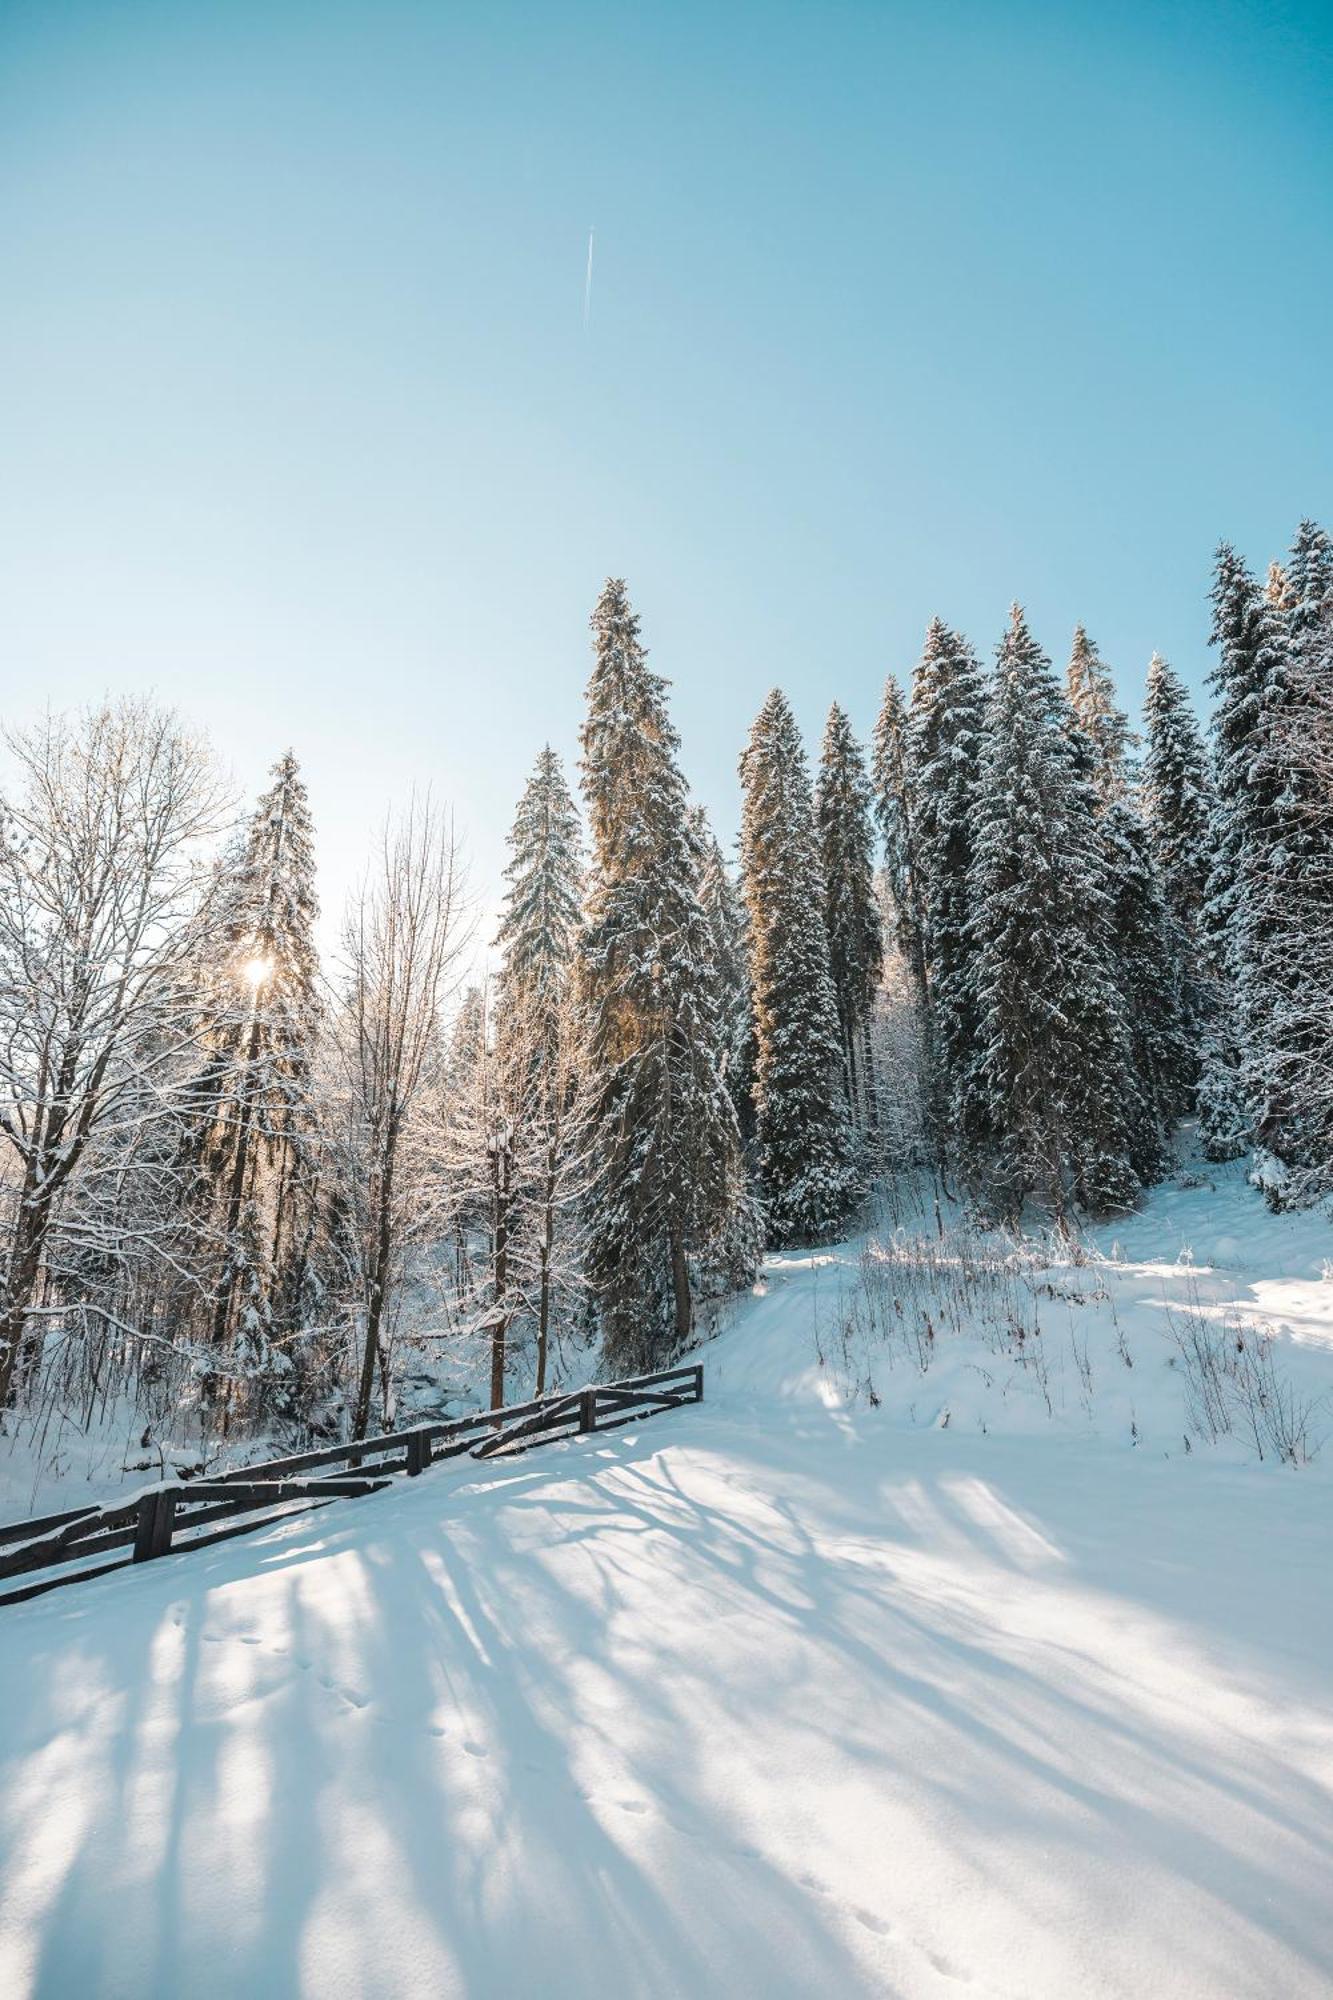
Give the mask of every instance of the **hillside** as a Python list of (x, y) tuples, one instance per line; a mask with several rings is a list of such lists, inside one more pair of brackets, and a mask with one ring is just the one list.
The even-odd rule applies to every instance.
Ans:
[[(0, 1615), (0, 1983), (7, 1994), (498, 1994), (1040, 1996), (1317, 1995), (1333, 1987), (1333, 1608), (1322, 1588), (1333, 1552), (1329, 1456), (1295, 1470), (1232, 1434), (1186, 1447), (1190, 1386), (1174, 1327), (1233, 1327), (1257, 1309), (1275, 1325), (1271, 1379), (1312, 1400), (1333, 1384), (1333, 1240), (1317, 1218), (1270, 1218), (1230, 1169), (1210, 1187), (1169, 1186), (1075, 1264), (957, 1234), (931, 1211), (868, 1244), (770, 1261), (760, 1291), (704, 1349), (709, 1399), (701, 1408), (498, 1465), (440, 1469), (415, 1485), (222, 1547), (55, 1594)], [(924, 1373), (908, 1320), (930, 1295), (936, 1307)]]

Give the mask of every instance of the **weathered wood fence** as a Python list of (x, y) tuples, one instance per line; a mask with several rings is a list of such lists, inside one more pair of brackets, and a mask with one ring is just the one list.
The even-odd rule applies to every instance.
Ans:
[(610, 1429), (703, 1399), (703, 1366), (694, 1364), (450, 1420), (437, 1421), (351, 1443), (305, 1451), (209, 1477), (161, 1483), (118, 1505), (90, 1506), (0, 1527), (0, 1583), (20, 1577), (32, 1579), (0, 1594), (0, 1605), (21, 1601), (57, 1587), (172, 1552), (202, 1547), (260, 1527), (272, 1518), (378, 1492), (400, 1477), (416, 1477), (436, 1463), (465, 1454), (480, 1459), (511, 1454), (556, 1440)]

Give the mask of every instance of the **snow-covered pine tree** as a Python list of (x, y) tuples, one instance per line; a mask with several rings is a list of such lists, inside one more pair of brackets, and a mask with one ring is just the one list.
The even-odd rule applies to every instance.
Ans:
[(1035, 1194), (1062, 1220), (1074, 1204), (1096, 1211), (1128, 1204), (1137, 1190), (1124, 1104), (1131, 1057), (1112, 940), (1112, 919), (1092, 785), (1079, 766), (1068, 708), (1049, 663), (1016, 605), (1000, 650), (987, 712), (970, 895), (979, 1034), (971, 1083), (984, 1116), (995, 1194), (1008, 1214), (1016, 1214), (1027, 1194)]
[(1076, 754), (1096, 796), (1115, 964), (1132, 1051), (1125, 1103), (1132, 1164), (1144, 1184), (1158, 1177), (1167, 1159), (1172, 1125), (1188, 1107), (1196, 1067), (1188, 1031), (1183, 993), (1185, 941), (1172, 916), (1154, 864), (1149, 836), (1132, 791), (1129, 752), (1136, 740), (1118, 704), (1112, 674), (1082, 625), (1076, 631), (1066, 682)]
[(1089, 771), (1099, 796), (1106, 804), (1126, 796), (1132, 779), (1129, 758), (1138, 741), (1116, 699), (1113, 676), (1082, 624), (1077, 626), (1066, 674), (1066, 694), (1073, 717), (1085, 745)]
[(1328, 1079), (1333, 1040), (1333, 811), (1330, 806), (1329, 726), (1333, 709), (1333, 541), (1314, 521), (1301, 522), (1287, 563), (1279, 606), (1285, 643), (1281, 671), (1270, 679), (1265, 748), (1258, 759), (1257, 781), (1277, 789), (1282, 824), (1267, 866), (1265, 904), (1253, 938), (1264, 998), (1254, 1048), (1259, 1057), (1249, 1099), (1262, 1110), (1255, 1129), (1269, 1156), (1260, 1160), (1260, 1174), (1271, 1202), (1288, 1206), (1324, 1195), (1333, 1183), (1333, 1106)]
[(861, 749), (842, 708), (835, 701), (829, 710), (814, 795), (831, 972), (837, 1008), (849, 1110), (854, 1122), (864, 1130), (874, 1127), (876, 1112), (870, 1021), (883, 958), (883, 935), (875, 885), (873, 795)]
[(873, 735), (872, 766), (876, 816), (884, 845), (885, 865), (894, 911), (897, 943), (913, 977), (922, 1011), (928, 1014), (929, 1001), (922, 888), (916, 850), (916, 796), (906, 708), (895, 676), (888, 675)]
[(748, 1144), (754, 1134), (754, 1103), (755, 1039), (749, 968), (748, 919), (743, 898), (702, 808), (695, 807), (690, 818), (698, 849), (698, 889), (712, 935), (712, 959), (722, 1031), (723, 1072), (736, 1112), (743, 1141)]
[(1210, 863), (1211, 825), (1215, 804), (1205, 745), (1184, 683), (1160, 655), (1154, 652), (1148, 670), (1144, 708), (1146, 746), (1141, 776), (1140, 795), (1153, 855), (1173, 917), (1194, 952), (1200, 951), (1200, 924)]
[(614, 1366), (647, 1364), (688, 1337), (693, 1320), (688, 1258), (727, 1232), (744, 1200), (743, 1172), (737, 1118), (722, 1075), (723, 1037), (710, 970), (711, 932), (697, 892), (697, 855), (663, 679), (650, 669), (623, 580), (609, 579), (591, 618), (595, 656), (581, 738), (583, 786), (593, 854), (581, 974), (588, 1021), (590, 1207), (587, 1268), (598, 1299), (607, 1354)]
[(1218, 549), (1212, 597), (1218, 662), (1209, 680), (1217, 695), (1213, 724), (1216, 801), (1212, 859), (1203, 915), (1204, 936), (1229, 990), (1211, 1036), (1200, 1088), (1200, 1122), (1206, 1148), (1213, 1158), (1237, 1157), (1252, 1138), (1268, 1158), (1267, 1184), (1274, 1193), (1299, 1150), (1296, 1104), (1285, 1042), (1294, 982), (1302, 974), (1286, 960), (1290, 934), (1285, 920), (1312, 859), (1291, 783), (1290, 733), (1295, 703), (1285, 614), (1229, 544)]
[(508, 886), (497, 942), (503, 956), (497, 994), (496, 1044), (504, 1091), (513, 1106), (514, 1188), (508, 1227), (507, 1260), (536, 1324), (535, 1394), (545, 1392), (553, 1311), (578, 1255), (570, 1240), (580, 1187), (578, 1136), (579, 1015), (574, 993), (582, 919), (583, 866), (579, 817), (558, 757), (547, 745), (527, 783), (509, 837), (511, 857), (505, 871)]
[(914, 671), (906, 761), (913, 775), (914, 827), (930, 997), (934, 1074), (929, 1081), (938, 1140), (951, 1131), (959, 1143), (966, 1144), (968, 1110), (965, 1087), (976, 1031), (968, 893), (986, 692), (980, 661), (966, 640), (935, 617), (928, 628), (922, 656)]
[(540, 753), (520, 799), (508, 840), (510, 858), (504, 870), (507, 887), (496, 944), (501, 954), (501, 1012), (506, 991), (519, 991), (538, 999), (563, 994), (575, 962), (582, 918), (583, 867), (579, 815), (558, 757), (548, 744)]
[(742, 876), (750, 919), (751, 969), (757, 1042), (757, 1102), (761, 1189), (770, 1242), (779, 1245), (830, 1237), (843, 1225), (859, 1188), (846, 1109), (836, 997), (831, 976), (822, 879), (808, 768), (797, 725), (785, 695), (774, 689), (755, 720), (740, 766), (743, 791)]
[(214, 891), (219, 917), (202, 977), (204, 1062), (191, 1097), (198, 1140), (198, 1206), (222, 1244), (211, 1312), (210, 1338), (219, 1351), (234, 1348), (239, 1366), (259, 1373), (284, 1365), (272, 1343), (299, 1331), (309, 1304), (311, 1235), (318, 1176), (315, 1125), (310, 1098), (311, 1068), (322, 1019), (314, 928), (318, 913), (312, 824), (306, 788), (290, 750), (272, 768), (273, 785), (260, 798), (237, 849), (221, 871)]

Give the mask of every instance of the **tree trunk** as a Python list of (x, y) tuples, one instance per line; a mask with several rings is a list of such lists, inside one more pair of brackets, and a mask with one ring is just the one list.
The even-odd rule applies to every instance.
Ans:
[(376, 1365), (380, 1357), (381, 1331), (392, 1251), (392, 1158), (391, 1153), (376, 1190), (375, 1245), (367, 1302), (365, 1343), (353, 1423), (353, 1438), (358, 1440), (366, 1436)]
[(0, 1298), (0, 1409), (8, 1404), (13, 1388), (14, 1375), (22, 1343), (27, 1314), (36, 1288), (50, 1217), (49, 1196), (23, 1199), (20, 1203), (5, 1285)]

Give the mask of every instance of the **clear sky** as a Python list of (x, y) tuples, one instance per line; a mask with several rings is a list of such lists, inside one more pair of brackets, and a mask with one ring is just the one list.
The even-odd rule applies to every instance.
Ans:
[[(607, 572), (626, 575), (657, 667), (671, 677), (687, 772), (726, 838), (736, 827), (736, 753), (768, 687), (785, 686), (814, 742), (834, 696), (867, 732), (887, 668), (907, 673), (936, 610), (991, 652), (1015, 596), (1058, 661), (1082, 618), (1135, 702), (1154, 646), (1201, 686), (1210, 551), (1226, 535), (1263, 565), (1306, 513), (1333, 518), (1333, 2), (782, 4), (445, 4), (445, 0), (0, 1), (0, 707), (10, 720), (121, 689), (155, 689), (207, 728), (248, 794), (288, 742), (304, 763), (320, 828), (325, 903), (338, 907), (385, 805), (427, 782), (457, 808), (483, 903), (493, 903), (513, 801), (543, 740), (574, 756), (592, 603)], [(590, 323), (583, 322), (589, 227), (597, 230)]]

